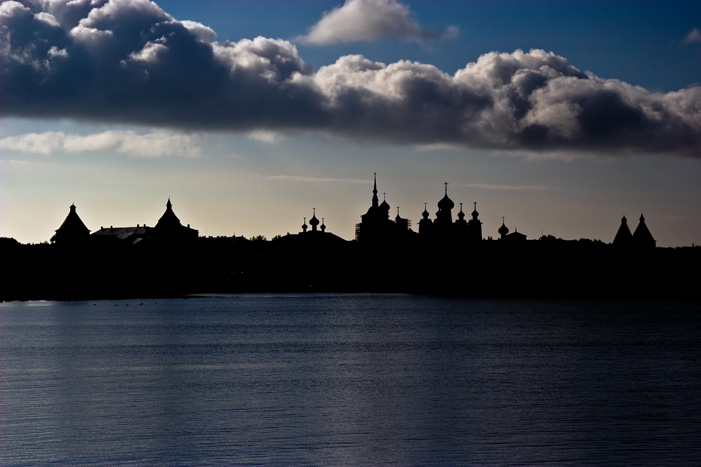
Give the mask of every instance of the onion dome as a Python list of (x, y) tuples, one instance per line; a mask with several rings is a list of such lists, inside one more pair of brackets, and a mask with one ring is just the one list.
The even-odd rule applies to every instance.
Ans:
[(383, 193), (383, 201), (380, 205), (379, 207), (383, 210), (389, 213), (390, 207), (390, 206), (386, 201), (385, 196), (386, 198), (386, 193)]
[(401, 217), (399, 211), (399, 207), (397, 207), (397, 215), (395, 219), (396, 222), (400, 222), (402, 218)]
[(460, 212), (458, 214), (458, 219), (461, 221), (463, 221), (465, 216), (462, 206), (463, 206), (463, 203), (460, 203)]
[(478, 219), (479, 214), (476, 208), (476, 202), (474, 202), (474, 209), (472, 213), (472, 218), (476, 220)]
[(438, 202), (438, 206), (439, 210), (443, 210), (448, 211), (452, 210), (455, 206), (453, 201), (448, 197), (447, 192), (447, 181), (445, 184), (445, 194), (443, 198)]
[(507, 228), (504, 223), (504, 217), (503, 219), (502, 225), (498, 230), (498, 232), (502, 237), (506, 236), (509, 232), (508, 226)]
[(320, 229), (323, 233), (326, 229), (325, 223), (324, 222), (324, 218), (322, 218), (322, 222), (320, 228)]
[(429, 213), (427, 210), (427, 203), (423, 203), (425, 204), (425, 208), (422, 214), (423, 219), (428, 219), (430, 214)]
[(309, 223), (312, 227), (312, 231), (316, 231), (318, 226), (320, 222), (316, 217), (315, 214), (315, 208), (312, 209), (314, 209), (313, 213), (313, 217), (310, 219)]
[(306, 223), (306, 217), (302, 218), (304, 219), (302, 227), (303, 232), (306, 232), (308, 228), (308, 225)]

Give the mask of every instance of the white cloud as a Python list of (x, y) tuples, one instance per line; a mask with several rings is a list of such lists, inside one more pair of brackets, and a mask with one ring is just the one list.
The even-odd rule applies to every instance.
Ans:
[[(438, 38), (444, 35), (423, 28), (411, 18), (409, 8), (396, 0), (346, 0), (345, 4), (324, 14), (320, 21), (310, 28), (307, 34), (298, 38), (299, 42), (314, 45), (325, 45), (348, 42), (360, 42), (375, 41), (388, 37), (417, 40)], [(452, 27), (445, 33), (445, 37), (454, 37), (457, 31), (456, 27)]]
[(140, 134), (130, 131), (108, 131), (87, 135), (68, 134), (60, 132), (28, 133), (0, 138), (0, 148), (21, 153), (30, 153), (46, 155), (58, 152), (74, 153), (113, 151), (133, 157), (160, 157), (169, 156), (192, 157), (200, 155), (200, 150), (192, 136), (172, 133), (163, 131)]
[(701, 30), (698, 28), (694, 28), (689, 32), (685, 38), (683, 42), (686, 44), (699, 43), (701, 43)]
[(271, 144), (275, 144), (280, 142), (285, 136), (279, 132), (268, 130), (255, 130), (247, 133), (247, 136), (251, 139), (264, 143)]
[(31, 153), (47, 155), (61, 148), (65, 139), (65, 135), (60, 132), (46, 132), (42, 133), (29, 133), (7, 137), (0, 139), (0, 148), (25, 153)]
[(216, 41), (217, 37), (215, 31), (208, 27), (198, 22), (186, 20), (181, 21), (181, 23), (184, 26), (192, 33), (197, 37), (197, 39), (205, 43), (210, 44)]

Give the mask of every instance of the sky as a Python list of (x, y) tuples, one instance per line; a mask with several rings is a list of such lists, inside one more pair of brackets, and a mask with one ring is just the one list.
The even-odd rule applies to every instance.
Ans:
[(251, 0), (69, 0), (0, 1), (0, 236), (31, 244), (49, 240), (74, 203), (86, 227), (155, 225), (169, 198), (180, 220), (208, 236), (267, 236), (298, 232), (314, 210), (330, 231), (348, 240), (371, 202), (373, 173), (392, 213), (410, 219), (416, 231), (425, 204), (433, 219), (447, 182), (448, 196), (469, 216), (476, 202), (485, 236), (497, 237), (501, 222), (533, 239), (545, 234), (567, 239), (589, 238), (611, 243), (624, 214), (634, 230), (642, 213), (659, 247), (701, 244), (701, 1), (567, 1)]

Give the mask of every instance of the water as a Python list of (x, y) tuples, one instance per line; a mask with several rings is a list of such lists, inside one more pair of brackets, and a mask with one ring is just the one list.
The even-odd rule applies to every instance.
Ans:
[(701, 463), (701, 304), (687, 301), (514, 301), (475, 300), (396, 295), (273, 295), (130, 301), (0, 303), (0, 465), (272, 465), (692, 465)]

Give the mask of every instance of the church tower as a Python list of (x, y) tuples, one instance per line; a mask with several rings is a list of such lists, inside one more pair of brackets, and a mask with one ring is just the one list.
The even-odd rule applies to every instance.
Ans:
[(479, 214), (476, 208), (476, 202), (474, 202), (474, 208), (471, 214), (472, 218), (467, 224), (468, 228), (468, 239), (471, 241), (478, 241), (482, 240), (482, 222), (478, 218)]
[(505, 240), (509, 232), (509, 228), (505, 225), (505, 219), (503, 216), (502, 221), (502, 225), (498, 230), (499, 235), (500, 233), (500, 238), (501, 240)]
[(77, 213), (75, 204), (72, 204), (69, 209), (69, 214), (59, 228), (55, 231), (55, 235), (51, 238), (51, 242), (62, 245), (82, 243), (88, 239), (90, 234), (90, 230), (85, 225), (78, 215)]
[(157, 223), (153, 230), (154, 236), (155, 237), (161, 240), (173, 241), (190, 240), (194, 240), (198, 238), (198, 231), (189, 227), (189, 225), (186, 227), (182, 225), (179, 219), (174, 212), (172, 208), (172, 204), (169, 197), (166, 206), (166, 210)]
[(439, 209), (436, 214), (435, 225), (445, 227), (452, 224), (452, 210), (455, 205), (453, 201), (448, 197), (447, 190), (448, 183), (446, 181), (445, 186), (445, 194), (443, 198), (439, 201), (437, 205)]
[(632, 236), (632, 240), (634, 245), (638, 248), (656, 248), (656, 241), (650, 232), (648, 228), (645, 223), (645, 219), (641, 212), (639, 220), (639, 224), (636, 229)]
[(621, 223), (613, 241), (613, 245), (617, 247), (627, 247), (631, 246), (633, 237), (631, 232), (627, 223), (627, 219), (624, 215), (621, 220)]
[(429, 234), (431, 230), (432, 222), (430, 218), (429, 219), (430, 214), (427, 210), (427, 203), (425, 203), (425, 208), (422, 214), (422, 218), (419, 222), (419, 235), (425, 236)]

